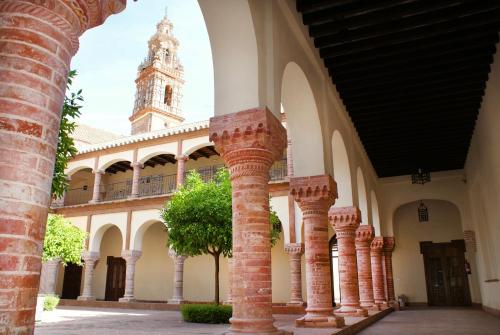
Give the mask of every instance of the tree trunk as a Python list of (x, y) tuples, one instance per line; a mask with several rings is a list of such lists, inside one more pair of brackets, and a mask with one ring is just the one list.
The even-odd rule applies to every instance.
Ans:
[(219, 305), (219, 265), (220, 253), (215, 253), (213, 254), (215, 261), (215, 304), (218, 305)]

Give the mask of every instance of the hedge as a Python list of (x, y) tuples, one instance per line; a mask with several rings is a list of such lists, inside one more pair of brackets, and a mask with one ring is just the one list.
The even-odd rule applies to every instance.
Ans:
[(181, 306), (181, 311), (183, 319), (187, 322), (216, 324), (223, 323), (228, 323), (232, 315), (232, 307), (225, 305), (203, 304), (186, 304)]

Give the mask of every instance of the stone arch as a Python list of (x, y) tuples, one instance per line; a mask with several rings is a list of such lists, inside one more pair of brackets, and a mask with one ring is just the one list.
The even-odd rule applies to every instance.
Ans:
[(381, 228), (380, 223), (379, 208), (377, 198), (375, 192), (372, 190), (370, 193), (372, 220), (372, 225), (374, 226), (375, 232), (375, 236), (381, 236)]
[(83, 164), (77, 166), (71, 167), (71, 169), (66, 171), (65, 174), (69, 177), (70, 177), (76, 173), (83, 170), (88, 169), (94, 170), (94, 166), (90, 166), (90, 164)]
[(118, 157), (113, 159), (105, 161), (104, 163), (99, 162), (99, 170), (105, 170), (112, 165), (118, 162), (122, 162), (120, 161), (132, 163), (132, 161), (127, 157)]
[(154, 224), (159, 222), (162, 223), (159, 219), (151, 219), (142, 223), (139, 227), (135, 232), (134, 236), (131, 236), (130, 245), (130, 249), (135, 250), (142, 250), (142, 244), (144, 235), (147, 230)]
[(307, 77), (301, 68), (294, 62), (288, 62), (283, 73), (281, 89), (281, 102), (287, 118), (287, 130), (292, 141), (292, 155), (293, 159), (294, 175), (298, 177), (325, 174), (324, 163), (322, 132), (315, 98)]
[(259, 103), (258, 53), (257, 42), (250, 5), (248, 1), (221, 0), (217, 1), (205, 0), (198, 0), (202, 12), (204, 17), (211, 45), (214, 74), (214, 110), (216, 115), (223, 115), (257, 107)]
[(167, 150), (157, 150), (159, 151), (155, 151), (146, 155), (139, 160), (140, 164), (141, 162), (142, 164), (146, 162), (150, 159), (156, 156), (165, 154), (166, 155), (172, 155), (175, 157), (176, 155), (177, 154)]
[(122, 240), (122, 249), (125, 249), (125, 235), (120, 226), (111, 223), (107, 223), (107, 224), (102, 225), (98, 228), (96, 230), (92, 235), (91, 233), (91, 238), (89, 244), (89, 251), (98, 252), (100, 251), (101, 243), (103, 237), (107, 230), (112, 227), (112, 226), (117, 227), (120, 232)]
[(196, 145), (191, 146), (185, 149), (184, 150), (182, 154), (184, 156), (188, 156), (192, 153), (199, 149), (206, 147), (214, 146), (214, 143), (212, 142), (204, 142)]
[(341, 133), (337, 130), (335, 130), (332, 137), (332, 146), (333, 168), (334, 178), (337, 184), (338, 196), (335, 205), (339, 207), (353, 206), (352, 183), (349, 160), (346, 148)]
[(362, 217), (361, 222), (361, 224), (369, 224), (368, 202), (367, 198), (367, 194), (363, 172), (362, 173), (361, 167), (357, 167), (357, 180), (358, 200), (359, 208), (361, 212)]

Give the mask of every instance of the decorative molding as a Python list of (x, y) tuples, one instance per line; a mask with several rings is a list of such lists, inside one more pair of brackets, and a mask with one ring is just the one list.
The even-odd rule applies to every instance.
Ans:
[(373, 226), (371, 225), (360, 225), (356, 231), (356, 243), (360, 244), (367, 243), (368, 243), (368, 247), (369, 246), (375, 236), (375, 231)]
[(130, 263), (134, 263), (141, 257), (142, 253), (141, 251), (137, 250), (122, 250), (121, 255), (121, 257), (125, 259), (127, 263), (132, 262)]
[(374, 251), (382, 251), (382, 250), (384, 246), (384, 238), (381, 236), (376, 236), (372, 241), (371, 246), (371, 250)]
[[(281, 157), (286, 146), (287, 140), (286, 135), (286, 131), (279, 120), (266, 108), (261, 108), (251, 109), (235, 113), (210, 118), (210, 141), (213, 141), (217, 150), (224, 158), (228, 165), (232, 166), (232, 161), (245, 163), (255, 161), (261, 161), (262, 156), (267, 156), (270, 164)], [(241, 155), (241, 150), (248, 150), (252, 150)], [(241, 161), (242, 158), (247, 161)]]
[(391, 236), (392, 237), (383, 237), (383, 251), (386, 252), (391, 252), (394, 250), (395, 244), (395, 238)]
[(332, 226), (338, 234), (344, 231), (350, 231), (354, 232), (360, 226), (361, 216), (361, 212), (357, 207), (353, 206), (347, 207), (331, 207), (328, 214), (329, 220)]
[(285, 245), (284, 249), (287, 254), (294, 255), (302, 255), (304, 252), (304, 244), (302, 243), (289, 243)]
[(290, 194), (299, 205), (303, 211), (315, 210), (313, 208), (307, 209), (308, 205), (321, 202), (326, 206), (325, 210), (332, 205), (337, 197), (337, 186), (331, 175), (317, 175), (319, 176), (299, 177), (294, 177), (290, 178)]

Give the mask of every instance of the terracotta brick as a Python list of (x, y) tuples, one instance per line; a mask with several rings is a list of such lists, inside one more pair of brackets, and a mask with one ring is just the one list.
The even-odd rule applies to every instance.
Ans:
[(382, 261), (382, 251), (384, 242), (382, 237), (375, 237), (371, 244), (371, 258), (372, 276), (373, 290), (375, 305), (379, 308), (387, 307), (387, 301), (385, 297), (384, 280), (384, 275)]
[(359, 285), (360, 303), (361, 307), (372, 309), (378, 309), (374, 302), (372, 276), (370, 251), (371, 243), (375, 235), (374, 227), (370, 225), (361, 225), (356, 231), (356, 241), (355, 239), (358, 268), (358, 277)]
[(356, 230), (359, 227), (361, 219), (361, 213), (357, 207), (332, 207), (329, 211), (329, 220), (336, 233), (338, 244), (338, 254), (340, 282), (341, 300), (341, 307), (335, 312), (339, 314), (354, 316), (367, 316), (367, 310), (360, 307), (356, 250), (355, 244)]
[(231, 114), (210, 118), (210, 137), (230, 170), (233, 195), (232, 199), (233, 213), (233, 263), (232, 286), (233, 315), (229, 332), (252, 334), (282, 334), (273, 326), (272, 309), (271, 270), (271, 252), (269, 222), (269, 197), (268, 192), (269, 170), (273, 162), (280, 157), (286, 145), (286, 133), (279, 120), (266, 109), (254, 109)]
[(388, 304), (397, 308), (397, 303), (395, 297), (392, 261), (392, 253), (394, 249), (395, 245), (395, 237), (383, 237), (384, 244), (383, 249), (383, 267), (385, 271), (384, 275), (385, 277), (385, 282), (386, 288), (385, 286), (386, 297)]
[(328, 210), (337, 197), (337, 185), (329, 175), (306, 177), (291, 177), (290, 182), (290, 193), (298, 204), (303, 214), (306, 271), (307, 293), (307, 302), (306, 315), (296, 321), (296, 325), (300, 327), (341, 327), (345, 324), (343, 318), (334, 316), (332, 304), (330, 269), (330, 256), (328, 232)]
[(303, 306), (304, 304), (302, 297), (301, 258), (304, 252), (304, 244), (300, 243), (292, 243), (285, 245), (285, 252), (288, 253), (290, 262), (291, 293), (290, 300), (287, 304), (287, 306)]

